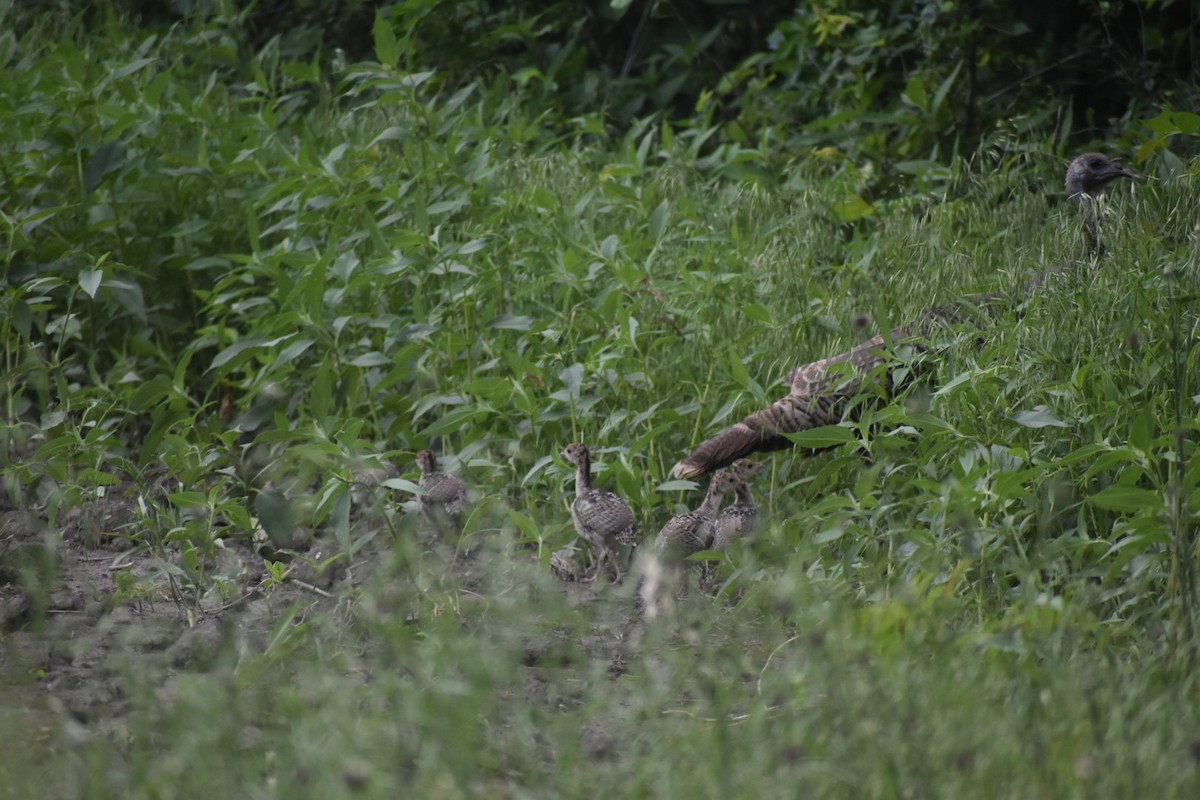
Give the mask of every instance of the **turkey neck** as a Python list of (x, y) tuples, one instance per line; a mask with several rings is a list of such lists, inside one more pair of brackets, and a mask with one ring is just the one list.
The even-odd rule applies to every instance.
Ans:
[(594, 490), (593, 480), (592, 480), (590, 464), (590, 453), (584, 449), (580, 454), (576, 472), (576, 496), (581, 497)]
[(719, 482), (715, 477), (710, 483), (706, 495), (702, 504), (695, 512), (701, 516), (710, 517), (714, 516), (720, 504), (723, 491), (719, 486)]
[(753, 507), (755, 505), (749, 485), (743, 482), (736, 487), (735, 492), (735, 505), (740, 505)]

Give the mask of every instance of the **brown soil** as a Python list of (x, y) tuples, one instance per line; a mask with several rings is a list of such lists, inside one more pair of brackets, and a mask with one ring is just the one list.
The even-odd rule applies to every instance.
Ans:
[(231, 631), (243, 636), (265, 636), (282, 611), (298, 601), (331, 608), (336, 601), (335, 572), (309, 570), (308, 581), (288, 581), (264, 591), (263, 557), (237, 544), (221, 550), (213, 569), (216, 590), (197, 597), (166, 576), (171, 565), (135, 543), (141, 537), (104, 534), (124, 530), (138, 518), (137, 493), (123, 483), (70, 514), (56, 531), (37, 512), (0, 505), (0, 686), (0, 736), (35, 758), (54, 758), (63, 747), (119, 731), (130, 706), (127, 690), (131, 678), (163, 688), (181, 671), (202, 669)]
[[(287, 552), (273, 550), (270, 543), (225, 542), (209, 569), (212, 587), (199, 597), (171, 575), (178, 548), (146, 548), (143, 514), (135, 485), (124, 482), (109, 487), (102, 498), (82, 505), (52, 529), (43, 514), (0, 504), (0, 686), (0, 735), (7, 743), (5, 761), (28, 765), (24, 775), (63, 775), (63, 763), (78, 763), (81, 744), (106, 736), (119, 742), (129, 735), (132, 713), (151, 691), (155, 702), (170, 703), (181, 677), (214, 664), (232, 641), (261, 652), (278, 622), (299, 607), (298, 618), (347, 611), (346, 598), (369, 598), (369, 606), (396, 618), (414, 622), (419, 609), (383, 567), (400, 549), (383, 518), (379, 492), (354, 498), (351, 514), (356, 537), (374, 530), (378, 533), (347, 569), (340, 560), (324, 569), (322, 554), (339, 552), (331, 537), (292, 542), (300, 556), (289, 559), (293, 569), (282, 583), (268, 582), (264, 559), (286, 560)], [(623, 675), (643, 631), (633, 607), (632, 584), (620, 588), (578, 581), (581, 555), (561, 550), (556, 582), (539, 566), (533, 550), (514, 549), (509, 538), (467, 537), (459, 551), (418, 536), (421, 563), (454, 566), (431, 579), (451, 594), (468, 595), (482, 602), (496, 588), (493, 582), (563, 593), (569, 608), (589, 607), (585, 625), (534, 625), (513, 635), (522, 652), (525, 702), (567, 709), (581, 705), (584, 680), (562, 681), (562, 673)], [(616, 748), (609, 725), (597, 723), (582, 732), (585, 749), (594, 758), (613, 758)], [(41, 795), (71, 794), (71, 788), (37, 785)], [(413, 541), (416, 520), (408, 519), (400, 541)], [(5, 785), (5, 768), (0, 764), (0, 788)]]
[[(139, 531), (138, 490), (124, 481), (73, 512), (53, 531), (41, 514), (0, 504), (0, 685), (0, 733), (32, 727), (39, 732), (31, 744), (49, 756), (62, 745), (63, 730), (71, 740), (120, 733), (130, 710), (129, 677), (164, 690), (179, 673), (205, 668), (229, 637), (262, 643), (286, 611), (299, 604), (310, 614), (335, 609), (346, 588), (370, 582), (374, 567), (394, 545), (382, 519), (362, 519), (380, 510), (369, 508), (369, 498), (355, 497), (355, 530), (382, 529), (351, 569), (320, 567), (324, 552), (338, 551), (332, 541), (309, 541), (285, 582), (265, 585), (264, 554), (240, 543), (226, 543), (211, 569), (215, 588), (198, 597), (167, 576), (172, 565), (148, 550)], [(582, 646), (589, 660), (603, 662), (614, 676), (622, 671), (630, 609), (622, 601), (605, 622), (597, 620)], [(535, 557), (496, 560), (497, 553), (445, 551), (434, 555), (455, 565), (453, 581), (463, 590), (487, 593), (483, 564), (509, 562), (509, 569), (536, 571)], [(531, 694), (537, 696), (540, 667), (554, 662), (565, 645), (552, 635), (532, 638), (526, 645)], [(608, 589), (567, 578), (559, 585), (571, 605), (590, 604)], [(389, 605), (390, 589), (384, 585), (374, 603)], [(411, 611), (398, 606), (391, 611), (403, 617)]]

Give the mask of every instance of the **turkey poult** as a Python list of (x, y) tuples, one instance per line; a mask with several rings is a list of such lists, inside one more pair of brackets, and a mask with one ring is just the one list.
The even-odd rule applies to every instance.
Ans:
[(759, 510), (754, 500), (748, 482), (751, 477), (763, 468), (763, 463), (746, 459), (737, 459), (730, 467), (730, 471), (738, 480), (734, 487), (735, 497), (734, 503), (726, 507), (715, 520), (713, 538), (709, 549), (716, 551), (725, 551), (732, 540), (750, 535), (758, 518)]
[(551, 574), (560, 581), (573, 582), (583, 573), (573, 549), (564, 548), (551, 553), (549, 564)]
[(720, 471), (711, 479), (704, 500), (698, 508), (672, 517), (659, 532), (643, 564), (643, 573), (636, 590), (637, 601), (648, 617), (658, 616), (662, 587), (668, 585), (678, 586), (673, 595), (677, 597), (687, 594), (687, 558), (708, 548), (712, 540), (716, 515), (724, 494), (736, 488), (741, 479), (731, 471)]
[(464, 519), (470, 507), (469, 489), (458, 475), (439, 471), (435, 454), (429, 450), (421, 450), (415, 456), (421, 474), (418, 485), (423, 491), (417, 495), (417, 504), (422, 515), (441, 537), (451, 533), (461, 533)]
[[(719, 552), (727, 550), (732, 540), (750, 536), (754, 531), (759, 519), (759, 510), (755, 502), (748, 482), (751, 477), (763, 468), (764, 464), (747, 459), (737, 459), (730, 466), (729, 471), (736, 479), (733, 489), (735, 497), (734, 503), (724, 508), (714, 521), (712, 542), (707, 549)], [(700, 582), (702, 591), (711, 592), (716, 578), (717, 562), (708, 560), (702, 567)]]
[[(792, 443), (785, 435), (840, 422), (868, 376), (883, 366), (882, 387), (885, 394), (892, 390), (887, 342), (905, 342), (917, 353), (929, 351), (931, 337), (937, 330), (972, 316), (972, 311), (1006, 298), (1004, 293), (991, 293), (966, 302), (930, 310), (913, 323), (895, 327), (887, 337), (880, 335), (846, 352), (799, 367), (789, 374), (790, 391), (786, 396), (698, 446), (691, 454), (674, 466), (674, 474), (680, 478), (694, 479), (719, 469), (744, 456), (791, 447)], [(1068, 196), (1083, 208), (1085, 215), (1084, 231), (1091, 251), (1104, 252), (1098, 233), (1099, 207), (1097, 199), (1105, 187), (1117, 178), (1133, 179), (1137, 177), (1118, 161), (1099, 153), (1085, 153), (1072, 161), (1067, 171), (1065, 186)], [(1034, 291), (1044, 282), (1046, 275), (1040, 275), (1024, 283), (1022, 294)]]
[(660, 531), (653, 544), (652, 553), (657, 556), (672, 557), (682, 560), (709, 547), (713, 537), (715, 519), (724, 494), (735, 488), (739, 479), (731, 472), (720, 472), (712, 478), (703, 501), (694, 511), (686, 512), (672, 517)]
[(576, 466), (576, 496), (571, 506), (572, 518), (577, 534), (597, 550), (593, 572), (581, 579), (586, 582), (595, 581), (607, 563), (612, 566), (617, 583), (622, 579), (622, 573), (618, 560), (617, 547), (622, 544), (631, 545), (636, 543), (637, 525), (632, 512), (627, 504), (615, 493), (594, 487), (591, 473), (591, 458), (587, 446), (581, 443), (571, 443), (562, 452), (562, 456)]

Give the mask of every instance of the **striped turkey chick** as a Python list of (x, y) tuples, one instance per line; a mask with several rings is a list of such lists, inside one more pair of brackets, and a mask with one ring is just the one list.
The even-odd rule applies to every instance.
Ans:
[(417, 497), (418, 508), (422, 515), (440, 536), (461, 533), (465, 517), (470, 507), (470, 497), (468, 487), (457, 474), (438, 471), (436, 455), (430, 450), (421, 450), (416, 455), (416, 461), (421, 473), (418, 484), (422, 491)]
[(714, 522), (714, 533), (710, 549), (717, 551), (724, 551), (733, 539), (747, 536), (751, 533), (759, 515), (759, 510), (753, 498), (748, 482), (751, 477), (763, 468), (763, 463), (744, 458), (735, 460), (728, 470), (739, 480), (733, 489), (735, 496), (734, 503), (724, 508)]
[[(728, 469), (735, 477), (737, 481), (733, 489), (735, 498), (734, 503), (723, 509), (714, 522), (714, 530), (713, 539), (709, 549), (720, 552), (726, 551), (732, 540), (749, 536), (753, 532), (759, 519), (759, 510), (751, 491), (747, 480), (763, 468), (763, 463), (745, 459), (736, 459)], [(702, 591), (711, 593), (714, 589), (717, 575), (717, 561), (704, 562), (700, 582)]]
[(694, 510), (673, 516), (660, 531), (654, 542), (645, 565), (645, 572), (637, 587), (637, 601), (648, 617), (653, 617), (659, 614), (661, 588), (669, 583), (679, 585), (674, 595), (679, 598), (687, 593), (687, 558), (710, 547), (714, 530), (714, 522), (724, 494), (734, 489), (741, 480), (732, 471), (722, 470), (712, 477), (702, 504)]
[(597, 552), (594, 570), (581, 580), (588, 582), (596, 580), (606, 565), (611, 565), (617, 583), (623, 578), (617, 551), (620, 544), (635, 545), (637, 530), (636, 521), (628, 505), (616, 493), (595, 487), (591, 474), (590, 450), (583, 443), (571, 443), (562, 452), (562, 456), (576, 466), (576, 496), (571, 506), (572, 521), (577, 532)]
[(551, 553), (549, 560), (549, 567), (552, 575), (560, 581), (569, 582), (577, 581), (583, 572), (577, 560), (575, 550), (568, 548), (564, 548)]

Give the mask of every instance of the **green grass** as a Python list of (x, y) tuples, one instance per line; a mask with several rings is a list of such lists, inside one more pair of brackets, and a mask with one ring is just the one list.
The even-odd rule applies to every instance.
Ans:
[[(137, 488), (139, 515), (114, 533), (160, 566), (146, 578), (195, 616), (225, 604), (246, 576), (226, 569), (222, 552), (237, 548), (276, 570), (263, 592), (286, 589), (314, 539), (351, 573), (315, 615), (305, 599), (256, 634), (232, 624), (217, 651), (168, 679), (128, 666), (129, 712), (80, 745), (48, 747), (4, 773), (19, 793), (52, 772), (62, 793), (101, 797), (502, 796), (1191, 797), (1200, 785), (1195, 513), (1200, 504), (1196, 411), (1196, 163), (1180, 175), (1113, 187), (1107, 209), (1108, 257), (1080, 259), (1075, 211), (1028, 186), (1057, 186), (1065, 161), (1050, 137), (1016, 154), (952, 162), (942, 190), (880, 201), (854, 225), (840, 218), (871, 165), (714, 143), (654, 120), (624, 132), (549, 129), (515, 80), (446, 86), (370, 62), (332, 74), (267, 51), (246, 62), (213, 26), (152, 37), (112, 29), (0, 36), (3, 260), (4, 486), (14, 507), (40, 503), (52, 529), (121, 478)], [(574, 439), (594, 445), (602, 484), (620, 490), (649, 534), (700, 495), (662, 486), (673, 463), (699, 441), (780, 395), (789, 368), (845, 349), (938, 303), (1019, 284), (1068, 258), (1079, 261), (1032, 297), (1013, 300), (986, 329), (948, 332), (933, 376), (853, 423), (854, 441), (811, 458), (778, 453), (755, 487), (771, 522), (761, 538), (733, 550), (719, 600), (690, 597), (673, 617), (637, 625), (628, 586), (589, 602), (553, 583), (544, 564), (551, 550), (570, 544), (571, 471), (555, 454)], [(414, 481), (413, 451), (427, 446), (458, 455), (482, 499), (467, 540), (482, 551), (465, 572), (418, 546), (397, 480), (370, 514), (351, 501), (366, 469), (389, 460)]]

